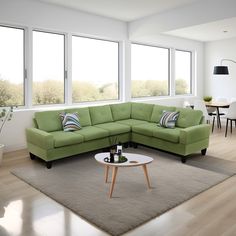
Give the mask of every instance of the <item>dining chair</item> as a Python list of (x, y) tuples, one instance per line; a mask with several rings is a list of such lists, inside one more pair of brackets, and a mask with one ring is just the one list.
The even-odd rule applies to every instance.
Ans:
[(226, 124), (225, 137), (227, 137), (228, 126), (229, 120), (230, 122), (230, 126), (231, 132), (232, 134), (232, 121), (234, 121), (235, 122), (235, 126), (236, 128), (236, 101), (235, 101), (231, 103), (229, 107), (228, 111), (226, 115)]
[[(206, 123), (210, 124), (211, 122), (211, 120), (212, 116), (209, 115), (205, 104), (204, 101), (203, 101), (199, 99), (198, 99), (194, 101), (194, 109), (197, 110), (201, 110), (203, 113), (203, 115), (205, 119)], [(215, 116), (213, 116), (212, 128), (212, 133), (214, 129), (215, 117)]]
[(231, 103), (236, 101), (236, 97), (232, 97), (230, 100)]
[[(226, 114), (226, 111), (219, 108), (219, 123), (217, 123), (218, 128), (221, 128), (221, 121), (220, 117), (223, 116), (227, 115)], [(223, 97), (218, 97), (213, 101), (223, 103), (228, 103), (228, 99)], [(216, 117), (217, 115), (216, 110), (216, 108), (214, 112), (213, 110), (210, 114), (209, 112), (209, 115), (214, 116)]]

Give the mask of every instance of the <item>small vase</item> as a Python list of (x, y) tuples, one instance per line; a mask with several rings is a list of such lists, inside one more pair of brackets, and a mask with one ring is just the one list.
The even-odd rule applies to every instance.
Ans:
[(1, 165), (3, 157), (3, 154), (4, 144), (0, 144), (0, 165)]

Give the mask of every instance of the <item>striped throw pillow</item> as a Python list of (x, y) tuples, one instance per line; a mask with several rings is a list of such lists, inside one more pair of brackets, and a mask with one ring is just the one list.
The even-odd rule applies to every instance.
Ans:
[(163, 111), (163, 113), (160, 120), (159, 124), (161, 127), (170, 128), (174, 128), (177, 120), (179, 116), (179, 112), (173, 112), (167, 111)]
[(79, 118), (78, 113), (61, 113), (60, 115), (62, 122), (63, 130), (66, 131), (74, 131), (78, 130), (82, 128), (80, 122), (79, 123)]

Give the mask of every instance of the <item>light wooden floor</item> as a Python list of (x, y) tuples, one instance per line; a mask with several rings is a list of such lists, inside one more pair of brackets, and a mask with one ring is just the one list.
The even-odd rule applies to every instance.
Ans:
[[(64, 207), (44, 195), (9, 173), (10, 169), (19, 163), (24, 163), (30, 161), (26, 150), (19, 151), (5, 154), (3, 163), (0, 169), (0, 236), (10, 235), (33, 236), (102, 236), (108, 235), (87, 222)], [(232, 235), (236, 235), (236, 176), (228, 179), (222, 183), (204, 192), (164, 214), (156, 218), (126, 234), (126, 236), (150, 236), (191, 235), (217, 236), (222, 235), (227, 236)], [(208, 150), (208, 154), (229, 160), (236, 161), (236, 129), (233, 130), (233, 134), (225, 138), (224, 135), (224, 126), (220, 132), (217, 128), (211, 138), (210, 146)]]

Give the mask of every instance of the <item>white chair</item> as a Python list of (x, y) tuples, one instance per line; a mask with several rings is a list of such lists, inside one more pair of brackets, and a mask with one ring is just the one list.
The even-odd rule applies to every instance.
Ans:
[[(206, 121), (206, 123), (210, 124), (211, 122), (211, 116), (209, 115), (205, 104), (204, 101), (200, 100), (195, 100), (194, 103), (194, 109), (197, 110), (201, 110), (203, 113), (203, 115)], [(212, 131), (212, 133), (214, 129), (215, 117), (216, 116), (213, 116)]]
[(232, 97), (230, 100), (230, 104), (231, 103), (236, 101), (236, 97)]
[(235, 121), (235, 128), (236, 126), (236, 101), (231, 103), (227, 113), (226, 116), (226, 124), (225, 137), (227, 136), (228, 126), (228, 122), (230, 121), (231, 134), (232, 132), (232, 121)]

